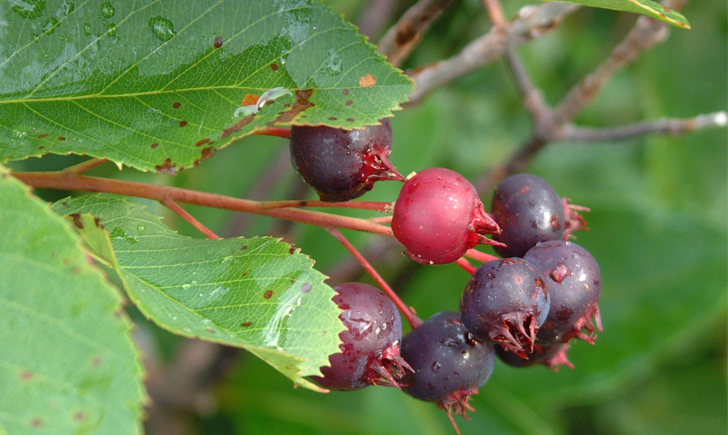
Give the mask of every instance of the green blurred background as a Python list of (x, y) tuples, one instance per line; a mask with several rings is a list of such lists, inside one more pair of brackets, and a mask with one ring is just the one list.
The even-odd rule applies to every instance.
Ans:
[[(498, 362), (493, 376), (472, 402), (478, 411), (457, 419), (463, 434), (728, 434), (726, 364), (728, 160), (725, 128), (677, 137), (650, 136), (616, 143), (551, 144), (538, 155), (527, 171), (546, 177), (561, 195), (593, 210), (586, 216), (592, 231), (578, 233), (578, 242), (592, 253), (601, 265), (604, 285), (601, 305), (604, 328), (595, 346), (576, 342), (569, 355), (577, 369), (554, 372), (542, 367), (516, 370)], [(290, 381), (251, 355), (240, 354), (213, 388), (214, 404), (186, 416), (190, 433), (241, 434), (454, 434), (444, 412), (429, 403), (419, 402), (391, 388), (369, 388), (358, 392), (322, 394), (292, 387)], [(495, 163), (503, 161), (531, 132), (531, 123), (504, 61), (498, 61), (431, 94), (421, 105), (395, 114), (393, 162), (403, 174), (437, 165), (454, 169), (476, 181)], [(692, 1), (684, 10), (693, 30), (672, 29), (669, 39), (620, 72), (576, 120), (583, 125), (605, 127), (665, 116), (684, 117), (727, 109), (727, 14), (725, 0)], [(221, 151), (200, 166), (174, 177), (101, 167), (90, 174), (119, 177), (256, 199), (314, 198), (290, 168), (284, 139), (251, 136)], [(630, 29), (637, 16), (582, 7), (556, 31), (518, 50), (529, 72), (550, 103), (555, 105), (571, 86), (601, 63)], [(455, 310), (468, 276), (456, 266), (427, 267), (414, 264), (399, 254), (403, 248), (380, 236), (346, 233), (423, 318), (441, 310)], [(186, 208), (217, 233), (229, 236), (276, 234), (294, 243), (317, 260), (317, 268), (337, 279), (370, 281), (335, 240), (320, 229), (197, 207)], [(451, 56), (489, 28), (488, 18), (478, 0), (456, 0), (426, 37), (404, 68), (413, 68)], [(173, 362), (182, 340), (159, 329), (132, 313), (164, 360)], [(50, 156), (13, 164), (16, 170), (60, 169), (82, 158)], [(368, 2), (363, 0), (328, 1), (355, 24)], [(151, 210), (164, 216), (168, 224), (185, 235), (201, 237), (194, 229), (156, 203), (149, 203)], [(380, 182), (363, 200), (394, 201), (401, 184)], [(509, 17), (528, 1), (503, 2)], [(414, 2), (399, 1), (395, 17)], [(50, 201), (65, 193), (40, 191)], [(491, 192), (480, 192), (487, 205)]]

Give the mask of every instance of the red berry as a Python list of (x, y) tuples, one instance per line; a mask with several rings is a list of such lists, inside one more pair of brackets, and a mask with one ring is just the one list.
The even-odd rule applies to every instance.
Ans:
[(466, 251), (480, 243), (495, 244), (483, 235), (500, 231), (498, 225), (485, 211), (477, 192), (470, 182), (461, 175), (451, 170), (442, 168), (430, 168), (420, 172), (405, 182), (394, 209), (394, 214), (391, 226), (395, 236), (407, 249), (407, 256), (418, 262), (428, 264), (445, 264), (453, 262), (462, 257)]

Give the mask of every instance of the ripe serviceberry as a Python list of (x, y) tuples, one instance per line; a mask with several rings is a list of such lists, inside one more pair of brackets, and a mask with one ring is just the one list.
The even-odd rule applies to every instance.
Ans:
[(432, 316), (403, 339), (401, 350), (402, 357), (410, 364), (414, 371), (405, 375), (401, 382), (402, 390), (409, 395), (421, 400), (435, 402), (448, 413), (448, 417), (456, 428), (453, 415), (461, 414), (465, 416), (466, 410), (474, 410), (467, 402), (471, 395), (477, 393), (478, 389), (486, 382), (492, 373), (495, 362), (495, 352), (494, 345), (480, 341), (465, 329), (458, 313), (450, 312), (441, 312)]
[(320, 126), (313, 127), (303, 126), (295, 126), (291, 128), (289, 146), (293, 165), (306, 182), (317, 191), (322, 201), (345, 201), (359, 197), (373, 188), (374, 182), (384, 180), (396, 180), (405, 181), (403, 177), (390, 162), (388, 157), (391, 152), (393, 139), (391, 124), (388, 119), (383, 119), (379, 125), (368, 126), (362, 129), (349, 130)]
[(466, 328), (481, 340), (496, 342), (506, 349), (525, 358), (526, 353), (532, 351), (539, 327), (547, 318), (549, 310), (549, 290), (537, 268), (525, 260), (518, 258), (507, 258), (488, 262), (480, 266), (471, 277), (462, 295), (460, 307), (463, 322)]
[(313, 380), (325, 388), (343, 391), (360, 389), (373, 384), (399, 386), (394, 378), (403, 376), (405, 370), (412, 368), (401, 358), (399, 349), (402, 335), (401, 317), (394, 303), (382, 292), (376, 288), (367, 284), (351, 282), (338, 285), (333, 289), (338, 293), (333, 299), (343, 311), (339, 317), (347, 329), (339, 334), (341, 352), (329, 356), (331, 367), (321, 367), (323, 377), (313, 376)]
[[(572, 338), (580, 338), (594, 345), (596, 329), (602, 330), (598, 301), (600, 297), (602, 284), (600, 269), (595, 259), (587, 250), (572, 242), (559, 240), (540, 243), (526, 252), (525, 259), (531, 262), (542, 272), (550, 291), (550, 312), (537, 337), (537, 343), (547, 345), (567, 342)], [(584, 333), (581, 329), (586, 329), (589, 334)], [(591, 319), (595, 319), (596, 325)]]
[(405, 182), (395, 206), (391, 225), (394, 235), (407, 249), (407, 256), (418, 262), (428, 264), (445, 264), (453, 262), (462, 257), (466, 251), (480, 243), (497, 244), (483, 235), (500, 232), (499, 227), (491, 217), (487, 214), (475, 189), (469, 181), (456, 172), (442, 168), (431, 168), (419, 172)]

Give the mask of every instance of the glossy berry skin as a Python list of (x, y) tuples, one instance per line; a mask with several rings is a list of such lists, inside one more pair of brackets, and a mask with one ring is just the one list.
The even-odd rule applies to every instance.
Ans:
[(495, 350), (493, 345), (477, 339), (465, 329), (458, 313), (452, 312), (441, 312), (434, 315), (402, 340), (401, 355), (415, 371), (406, 375), (402, 383), (402, 390), (409, 395), (421, 400), (437, 402), (446, 407), (458, 403), (463, 397), (473, 393), (488, 380), (493, 370), (495, 361)]
[(530, 367), (536, 365), (544, 365), (555, 371), (558, 371), (558, 365), (565, 365), (574, 370), (574, 366), (569, 360), (567, 354), (571, 344), (556, 344), (558, 345), (548, 346), (535, 345), (533, 351), (527, 354), (527, 360), (514, 353), (506, 350), (496, 344), (496, 354), (500, 360), (509, 365), (514, 367), (521, 368)]
[[(600, 268), (593, 256), (585, 249), (573, 242), (557, 240), (537, 244), (526, 253), (525, 259), (533, 263), (542, 273), (550, 291), (550, 312), (537, 337), (537, 344), (550, 345), (567, 342), (575, 336), (593, 344), (597, 328), (601, 330), (601, 323), (598, 304), (602, 288)], [(583, 333), (582, 328), (586, 329), (590, 334)], [(596, 318), (596, 325), (592, 322), (592, 318)]]
[(528, 250), (539, 242), (563, 239), (567, 225), (567, 220), (564, 202), (546, 180), (533, 174), (515, 174), (502, 181), (496, 188), (492, 198), (491, 211), (493, 217), (503, 231), (499, 234), (494, 235), (494, 239), (505, 244), (506, 248), (498, 246), (494, 249), (504, 257), (523, 257)]
[(291, 128), (289, 146), (293, 165), (306, 182), (317, 191), (322, 201), (345, 201), (359, 197), (373, 188), (374, 182), (382, 180), (405, 180), (390, 162), (388, 157), (391, 152), (393, 139), (391, 124), (388, 119), (382, 119), (380, 124), (354, 130), (348, 130), (319, 126), (315, 127), (295, 126)]
[(342, 342), (340, 346), (341, 353), (332, 354), (329, 358), (331, 367), (321, 367), (322, 377), (311, 377), (314, 381), (325, 388), (342, 391), (355, 390), (374, 384), (390, 384), (389, 379), (393, 379), (389, 372), (393, 370), (398, 376), (399, 347), (402, 335), (401, 317), (395, 305), (383, 292), (372, 286), (361, 283), (344, 283), (333, 288), (338, 293), (333, 299), (343, 311), (340, 317), (347, 329), (338, 335)]
[(419, 172), (405, 182), (394, 208), (394, 213), (391, 225), (394, 235), (407, 249), (407, 255), (415, 261), (426, 264), (445, 264), (453, 262), (462, 257), (466, 251), (480, 243), (491, 242), (483, 234), (498, 232), (498, 227), (485, 211), (482, 203), (475, 189), (469, 181), (455, 171), (443, 168), (431, 168)]
[(481, 340), (494, 342), (499, 344), (508, 350), (524, 357), (533, 347), (539, 327), (546, 320), (549, 310), (549, 290), (537, 268), (525, 260), (518, 258), (507, 258), (488, 262), (479, 267), (473, 274), (462, 295), (460, 304), (462, 319), (465, 327)]

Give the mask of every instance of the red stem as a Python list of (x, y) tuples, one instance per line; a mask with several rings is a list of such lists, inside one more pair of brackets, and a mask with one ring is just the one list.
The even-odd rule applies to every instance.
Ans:
[(261, 135), (274, 136), (289, 139), (290, 137), (290, 129), (286, 128), (264, 128), (255, 130), (250, 134), (257, 135)]
[(463, 257), (456, 261), (456, 264), (462, 268), (471, 275), (478, 269), (472, 265)]
[(153, 184), (78, 175), (69, 175), (61, 172), (28, 172), (11, 174), (27, 185), (37, 188), (113, 193), (122, 195), (146, 198), (161, 202), (166, 199), (170, 199), (174, 201), (222, 209), (262, 215), (325, 227), (344, 228), (390, 236), (392, 236), (391, 229), (386, 226), (378, 224), (367, 219), (362, 219), (300, 209), (288, 208), (266, 209), (264, 203), (221, 195), (168, 186), (162, 186)]
[(465, 256), (478, 261), (485, 263), (491, 261), (500, 259), (500, 257), (492, 255), (479, 251), (475, 249), (471, 249), (466, 252)]
[(338, 229), (329, 227), (327, 230), (351, 253), (368, 273), (373, 277), (399, 309), (414, 329), (420, 326), (423, 322), (418, 316), (413, 313), (412, 309), (405, 304), (388, 284), (366, 259), (359, 252)]
[(180, 206), (174, 201), (168, 198), (166, 198), (161, 201), (161, 203), (169, 208), (180, 216), (209, 238), (212, 239), (220, 239), (220, 237), (213, 232), (203, 224), (200, 222)]

